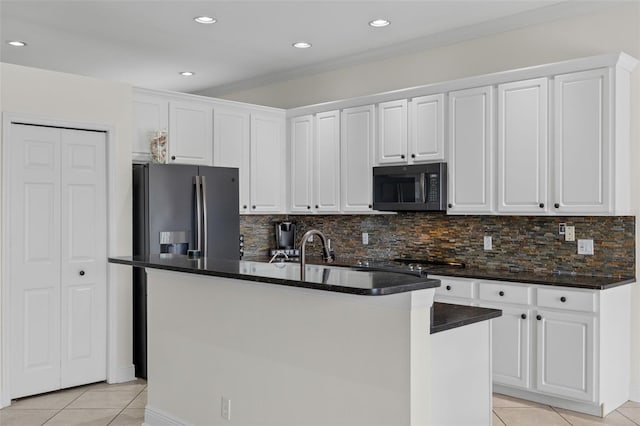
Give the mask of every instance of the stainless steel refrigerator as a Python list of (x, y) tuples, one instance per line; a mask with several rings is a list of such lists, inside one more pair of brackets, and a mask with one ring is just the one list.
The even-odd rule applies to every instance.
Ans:
[[(133, 256), (140, 256), (165, 253), (187, 254), (187, 250), (200, 250), (202, 256), (223, 259), (240, 259), (238, 168), (230, 168), (187, 165), (133, 164)], [(133, 359), (137, 377), (147, 378), (147, 335), (146, 276), (143, 268), (133, 267)]]

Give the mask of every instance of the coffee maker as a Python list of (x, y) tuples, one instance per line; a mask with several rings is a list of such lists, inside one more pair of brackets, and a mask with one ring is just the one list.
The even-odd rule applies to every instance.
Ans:
[(299, 250), (295, 248), (296, 236), (296, 225), (294, 222), (284, 221), (284, 222), (275, 222), (275, 248), (270, 250), (270, 255), (273, 256), (282, 254), (289, 258), (293, 258), (297, 259), (300, 255)]

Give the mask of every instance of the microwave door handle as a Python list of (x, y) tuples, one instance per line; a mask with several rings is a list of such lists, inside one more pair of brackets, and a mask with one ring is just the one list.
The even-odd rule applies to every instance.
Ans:
[(425, 182), (426, 174), (424, 173), (420, 173), (419, 177), (420, 181), (420, 199), (422, 203), (426, 203), (427, 201), (426, 186)]
[(194, 179), (196, 198), (196, 209), (195, 213), (196, 231), (196, 248), (202, 255), (202, 232), (201, 228), (202, 224), (202, 210), (201, 189), (201, 185), (200, 176), (195, 176)]
[(396, 184), (396, 198), (398, 202), (403, 202), (403, 197), (401, 189), (401, 185), (399, 184), (400, 183)]
[(202, 256), (206, 258), (208, 255), (208, 227), (207, 220), (208, 216), (207, 211), (207, 202), (206, 181), (206, 177), (201, 175), (202, 204), (202, 212), (203, 232), (202, 236), (203, 242), (203, 247)]

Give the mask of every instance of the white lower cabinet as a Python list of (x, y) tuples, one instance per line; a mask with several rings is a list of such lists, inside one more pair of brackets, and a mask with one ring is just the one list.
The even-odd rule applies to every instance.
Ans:
[(494, 391), (559, 407), (604, 417), (629, 399), (630, 351), (630, 286), (626, 285), (604, 290), (598, 290), (497, 281), (430, 276), (441, 280), (441, 287), (436, 290), (435, 301), (502, 309), (502, 316), (492, 320), (492, 354)]
[(537, 389), (552, 394), (588, 401), (594, 401), (594, 361), (595, 319), (593, 315), (579, 314), (571, 314), (546, 310), (538, 310), (536, 315), (537, 353)]
[(493, 321), (492, 329), (493, 377), (494, 383), (498, 383), (527, 388), (530, 384), (530, 319), (530, 310), (526, 307), (488, 305), (483, 306), (502, 310), (502, 316)]

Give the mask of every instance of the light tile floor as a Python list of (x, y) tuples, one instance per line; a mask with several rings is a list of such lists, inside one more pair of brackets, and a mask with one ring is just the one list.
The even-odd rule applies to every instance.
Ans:
[(104, 383), (98, 383), (20, 399), (13, 401), (11, 406), (0, 410), (0, 426), (38, 426), (42, 425), (53, 426), (103, 426), (107, 425), (120, 426), (137, 426), (142, 425), (147, 397), (146, 383), (143, 379), (129, 382), (111, 385)]
[[(146, 383), (143, 379), (130, 382), (111, 385), (99, 383), (21, 399), (13, 401), (12, 405), (0, 411), (0, 426), (38, 426), (42, 425), (77, 426), (102, 426), (106, 425), (119, 426), (138, 426), (142, 424), (147, 397)], [(640, 403), (628, 402), (604, 418), (600, 418), (539, 404), (494, 393), (493, 400), (493, 426), (550, 426), (555, 425), (590, 426), (601, 425), (624, 426), (640, 425)]]
[(629, 401), (605, 417), (601, 418), (527, 401), (498, 394), (493, 394), (493, 426), (550, 426), (555, 425), (570, 426), (584, 426), (607, 425), (631, 426), (640, 425), (640, 403)]

